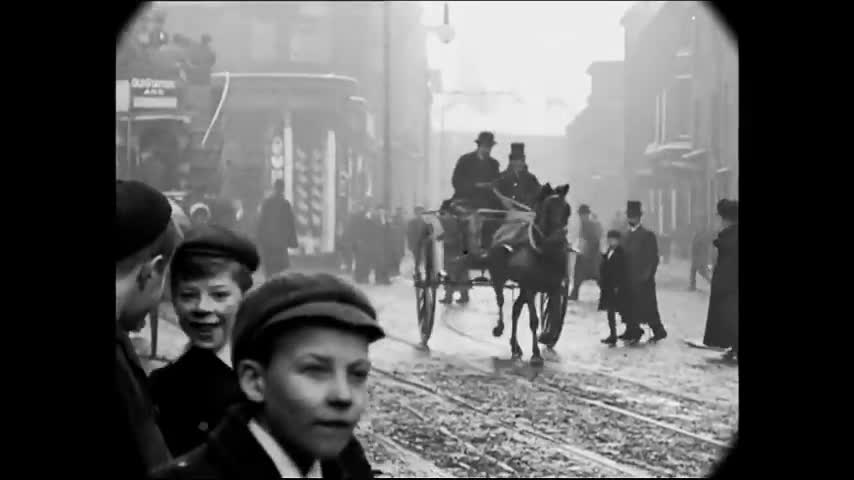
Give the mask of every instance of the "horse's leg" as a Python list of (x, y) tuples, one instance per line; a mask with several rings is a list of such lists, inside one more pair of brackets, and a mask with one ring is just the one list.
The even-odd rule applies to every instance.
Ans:
[(539, 322), (535, 302), (535, 294), (531, 292), (528, 296), (526, 303), (528, 307), (529, 317), (529, 323), (532, 337), (533, 353), (530, 361), (532, 366), (542, 366), (544, 362), (539, 347), (537, 333)]
[(518, 320), (522, 309), (525, 304), (528, 293), (523, 290), (520, 295), (513, 304), (512, 313), (512, 328), (510, 342), (512, 358), (521, 358), (523, 354), (522, 350), (517, 341), (517, 332)]
[(498, 313), (498, 321), (493, 330), (494, 337), (500, 337), (503, 333), (504, 328), (503, 317), (504, 293), (504, 282), (497, 279), (493, 279), (493, 285), (499, 310)]

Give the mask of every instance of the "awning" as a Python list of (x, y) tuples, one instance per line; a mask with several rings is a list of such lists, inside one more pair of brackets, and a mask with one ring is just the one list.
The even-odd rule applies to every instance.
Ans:
[(187, 124), (191, 123), (191, 118), (187, 115), (163, 113), (164, 114), (150, 113), (144, 114), (119, 114), (117, 117), (117, 121), (123, 122), (127, 122), (129, 118), (135, 122), (142, 121), (146, 121), (169, 120), (182, 122)]
[(695, 149), (683, 155), (682, 154), (682, 158), (686, 160), (690, 160), (703, 156), (707, 154), (707, 151), (704, 149)]

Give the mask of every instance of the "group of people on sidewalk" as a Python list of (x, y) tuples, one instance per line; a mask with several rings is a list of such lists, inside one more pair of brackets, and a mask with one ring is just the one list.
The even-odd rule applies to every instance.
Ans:
[(342, 270), (353, 273), (354, 279), (359, 284), (369, 283), (372, 272), (375, 283), (379, 285), (389, 285), (393, 277), (400, 275), (400, 266), (405, 253), (407, 221), (401, 208), (397, 209), (393, 216), (385, 207), (372, 207), (362, 204), (355, 208), (339, 237), (339, 255), (342, 265)]
[[(139, 182), (116, 180), (116, 265), (115, 388), (108, 422), (115, 430), (111, 443), (112, 478), (133, 479), (372, 478), (374, 473), (353, 431), (368, 403), (369, 344), (385, 336), (370, 300), (355, 287), (333, 275), (289, 273), (277, 275), (253, 289), (253, 276), (266, 252), (288, 249), (288, 236), (258, 249), (251, 240), (224, 226), (209, 223), (180, 228), (173, 218), (173, 206), (159, 191)], [(175, 362), (147, 374), (127, 334), (159, 302), (167, 288), (188, 346)]]
[[(630, 344), (638, 342), (643, 334), (640, 326), (647, 323), (653, 332), (652, 342), (666, 338), (667, 333), (662, 324), (657, 304), (655, 276), (659, 262), (659, 254), (656, 235), (641, 225), (641, 202), (629, 201), (627, 208), (627, 229), (612, 228), (607, 234), (608, 248), (602, 259), (598, 281), (600, 288), (599, 310), (607, 312), (609, 334), (602, 342), (613, 346), (620, 338)], [(696, 273), (704, 273), (710, 277), (711, 289), (708, 313), (703, 343), (707, 347), (726, 348), (725, 359), (738, 360), (738, 201), (723, 199), (717, 204), (717, 212), (721, 220), (722, 229), (711, 243), (717, 250), (715, 267), (707, 268), (708, 248), (705, 243), (711, 235), (706, 229), (697, 233), (692, 249), (691, 290), (696, 289)], [(589, 251), (583, 250), (576, 267), (575, 286), (571, 298), (577, 298), (578, 285), (590, 277), (590, 257), (597, 254), (598, 242)], [(578, 210), (582, 217), (582, 234), (586, 244), (592, 245), (598, 237), (593, 227), (589, 225), (582, 212), (589, 213), (584, 205)], [(616, 317), (618, 313), (626, 327), (621, 336), (616, 333)]]

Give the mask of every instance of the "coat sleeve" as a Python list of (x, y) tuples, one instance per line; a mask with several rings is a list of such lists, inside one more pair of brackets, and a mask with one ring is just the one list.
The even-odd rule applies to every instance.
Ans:
[(456, 194), (459, 195), (468, 195), (472, 188), (471, 182), (469, 177), (467, 157), (464, 155), (459, 158), (452, 174), (452, 184)]
[(643, 246), (643, 253), (642, 257), (644, 262), (644, 267), (642, 271), (641, 279), (644, 281), (650, 281), (654, 279), (659, 262), (659, 254), (656, 235), (652, 232), (647, 233)]
[(287, 231), (287, 244), (288, 248), (298, 248), (298, 243), (296, 233), (294, 215), (289, 201), (285, 201), (285, 207), (283, 210), (283, 216), (282, 221), (283, 221)]

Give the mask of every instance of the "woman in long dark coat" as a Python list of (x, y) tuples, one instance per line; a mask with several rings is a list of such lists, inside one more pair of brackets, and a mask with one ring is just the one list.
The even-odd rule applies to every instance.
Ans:
[(707, 322), (703, 341), (704, 345), (726, 348), (730, 348), (725, 357), (729, 359), (736, 359), (738, 352), (738, 320), (739, 314), (738, 295), (738, 202), (724, 199), (718, 203), (718, 211), (724, 227), (713, 242), (718, 251), (717, 260), (713, 273)]

